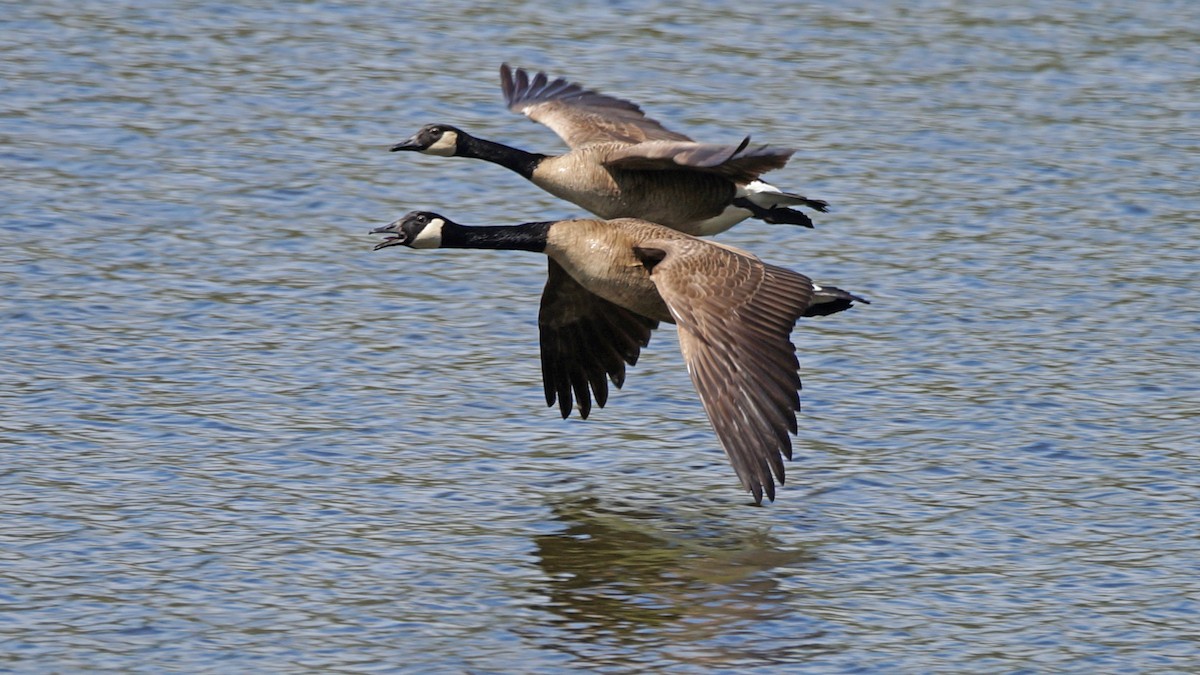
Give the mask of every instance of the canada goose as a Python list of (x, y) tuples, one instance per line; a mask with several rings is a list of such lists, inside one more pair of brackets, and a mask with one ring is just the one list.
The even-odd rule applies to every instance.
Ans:
[(590, 392), (602, 408), (607, 398), (606, 376), (619, 388), (623, 383), (626, 363), (633, 365), (659, 322), (677, 323), (680, 346), (689, 372), (717, 436), (745, 488), (761, 503), (763, 494), (774, 500), (775, 478), (784, 483), (783, 455), (791, 459), (790, 433), (797, 433), (796, 411), (800, 410), (798, 363), (789, 335), (799, 317), (834, 313), (866, 300), (836, 288), (816, 286), (806, 276), (765, 263), (746, 251), (696, 238), (642, 219), (578, 219), (505, 226), (463, 226), (435, 213), (414, 211), (370, 233), (390, 235), (374, 249), (403, 245), (413, 248), (459, 248), (521, 250), (545, 253), (550, 261), (539, 317), (542, 370), (547, 405), (558, 401), (563, 418), (570, 414), (573, 394), (585, 419), (591, 407)]
[(500, 69), (502, 90), (509, 108), (553, 129), (572, 150), (560, 156), (532, 153), (476, 137), (448, 124), (428, 124), (407, 140), (391, 146), (390, 151), (415, 151), (431, 155), (470, 157), (489, 161), (513, 170), (546, 191), (604, 218), (638, 217), (694, 235), (716, 235), (750, 216), (767, 222), (813, 226), (807, 214), (787, 207), (802, 205), (824, 213), (828, 203), (788, 193), (758, 179), (762, 173), (783, 167), (795, 150), (749, 145), (749, 137), (735, 145), (697, 143), (687, 136), (666, 129), (631, 102), (589, 90), (560, 78), (552, 81), (541, 71), (531, 79), (524, 69), (511, 70), (505, 63)]

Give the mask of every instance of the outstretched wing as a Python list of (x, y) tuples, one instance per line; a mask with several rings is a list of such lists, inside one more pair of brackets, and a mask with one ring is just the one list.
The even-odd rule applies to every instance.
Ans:
[(750, 148), (748, 136), (740, 145), (728, 145), (673, 141), (651, 141), (617, 148), (607, 154), (604, 164), (612, 168), (643, 170), (691, 169), (719, 174), (739, 183), (748, 183), (758, 178), (762, 173), (783, 167), (794, 153), (795, 149), (770, 147), (766, 145)]
[(658, 122), (645, 116), (639, 106), (629, 101), (598, 93), (560, 78), (551, 81), (543, 71), (531, 77), (523, 68), (511, 69), (506, 63), (500, 66), (501, 85), (508, 108), (550, 128), (573, 149), (598, 143), (615, 142), (639, 143), (652, 140), (677, 141), (691, 141), (687, 136), (668, 130)]
[(573, 399), (578, 401), (581, 418), (588, 418), (593, 395), (599, 408), (605, 405), (608, 392), (606, 377), (619, 389), (624, 381), (626, 364), (636, 364), (641, 348), (646, 346), (658, 322), (620, 307), (588, 291), (576, 281), (554, 259), (549, 259), (548, 278), (541, 300), (539, 324), (543, 381), (547, 405), (552, 407), (557, 399), (563, 419), (570, 415)]
[(789, 334), (812, 300), (812, 282), (802, 274), (765, 264), (750, 255), (699, 240), (663, 240), (648, 242), (635, 249), (677, 323), (681, 349), (691, 377), (718, 438), (744, 486), (759, 503), (764, 495), (774, 500), (776, 478), (782, 486), (785, 475), (783, 457), (791, 458), (791, 434), (797, 433), (796, 412), (800, 410), (798, 362)]

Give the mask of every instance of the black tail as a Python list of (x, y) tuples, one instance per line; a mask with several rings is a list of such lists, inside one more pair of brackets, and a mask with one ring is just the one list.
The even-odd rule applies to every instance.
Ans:
[(761, 215), (755, 212), (755, 216), (768, 223), (775, 224), (792, 224), (810, 228), (814, 227), (812, 220), (805, 214), (800, 211), (780, 206), (776, 206), (768, 209), (762, 209)]
[(847, 310), (854, 306), (853, 302), (859, 302), (865, 304), (871, 304), (869, 300), (832, 286), (819, 286), (814, 283), (814, 293), (811, 303), (802, 316), (808, 317), (817, 316), (826, 316)]
[(773, 193), (769, 192), (759, 193), (763, 197), (771, 197), (777, 200), (776, 205), (788, 204), (791, 205), (799, 205), (814, 209), (820, 212), (828, 212), (828, 201), (808, 198), (802, 195), (786, 192)]
[[(792, 224), (810, 228), (814, 227), (811, 219), (801, 211), (777, 205), (765, 207), (755, 203), (748, 197), (739, 197), (732, 200), (732, 205), (749, 210), (754, 218), (773, 224)], [(794, 195), (783, 193), (785, 196), (803, 200), (802, 204), (823, 212), (827, 210), (827, 203), (821, 200), (812, 200)], [(779, 196), (774, 193), (760, 193), (772, 196)]]

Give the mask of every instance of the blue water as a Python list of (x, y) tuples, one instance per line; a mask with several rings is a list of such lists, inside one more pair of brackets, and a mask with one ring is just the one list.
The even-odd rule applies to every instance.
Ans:
[[(859, 672), (1191, 672), (1200, 667), (1200, 488), (1194, 475), (1200, 442), (1200, 256), (1196, 243), (1200, 6), (1193, 3), (830, 3), (825, 5), (644, 3), (572, 8), (542, 1), (493, 9), (452, 1), (435, 6), (51, 2), (5, 6), (0, 56), (0, 670), (19, 672), (396, 672), (714, 671)], [(606, 409), (564, 422), (542, 401), (535, 321), (545, 262), (529, 253), (372, 250), (367, 231), (417, 207), (471, 224), (512, 223), (579, 214), (495, 165), (386, 152), (424, 123), (442, 121), (534, 151), (562, 148), (552, 132), (504, 110), (495, 69), (505, 60), (633, 99), (669, 127), (715, 143), (752, 137), (800, 149), (771, 182), (833, 203), (814, 231), (749, 222), (720, 237), (768, 260), (869, 296), (875, 304), (800, 325), (795, 335), (806, 385), (796, 457), (775, 503), (754, 509), (715, 442), (681, 362), (673, 328), (664, 326)]]

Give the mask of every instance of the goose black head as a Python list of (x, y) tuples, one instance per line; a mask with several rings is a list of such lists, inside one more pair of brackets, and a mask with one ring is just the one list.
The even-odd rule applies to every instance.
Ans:
[(444, 124), (428, 124), (420, 128), (417, 133), (404, 141), (391, 146), (390, 151), (414, 151), (426, 154), (441, 156), (455, 156), (458, 151), (458, 144), (460, 139), (467, 135), (458, 128)]
[(385, 226), (371, 230), (369, 234), (385, 234), (390, 235), (372, 249), (376, 250), (397, 245), (403, 245), (413, 248), (439, 248), (442, 240), (442, 229), (449, 220), (435, 213), (422, 211), (413, 211)]

